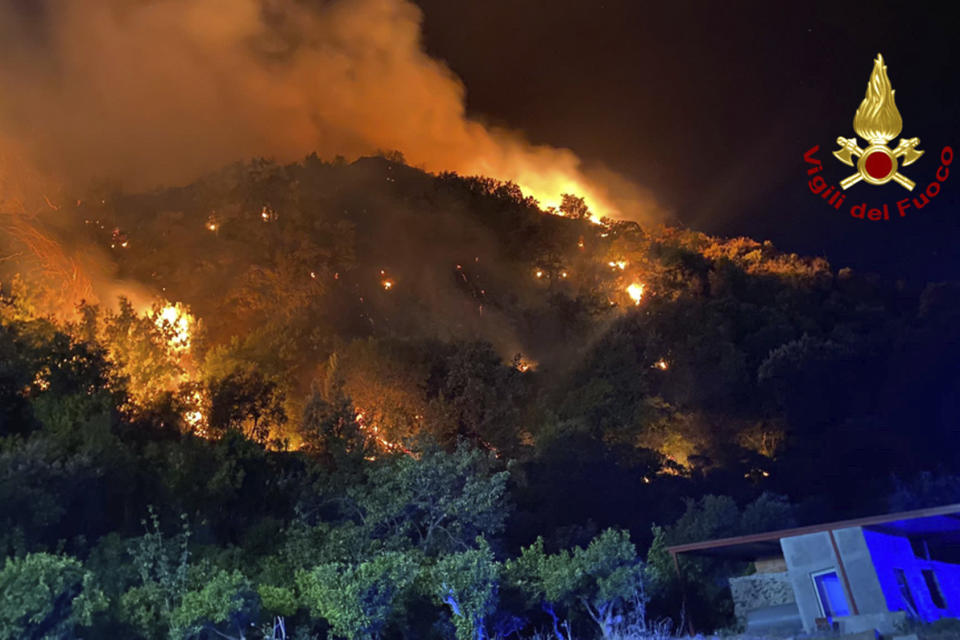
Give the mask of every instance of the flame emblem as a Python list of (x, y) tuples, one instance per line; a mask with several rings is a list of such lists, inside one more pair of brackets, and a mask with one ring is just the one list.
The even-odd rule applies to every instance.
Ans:
[(861, 181), (874, 185), (884, 185), (892, 180), (912, 192), (916, 183), (898, 172), (898, 160), (902, 158), (902, 166), (909, 166), (925, 153), (917, 149), (919, 138), (901, 139), (895, 149), (891, 150), (887, 143), (901, 133), (903, 122), (895, 101), (895, 92), (892, 87), (882, 55), (878, 53), (868, 82), (865, 96), (857, 110), (853, 122), (853, 128), (857, 135), (870, 144), (864, 149), (859, 148), (856, 138), (837, 137), (837, 143), (841, 147), (832, 154), (840, 161), (850, 166), (854, 166), (853, 156), (858, 158), (856, 165), (858, 171), (840, 182), (841, 187), (845, 190)]

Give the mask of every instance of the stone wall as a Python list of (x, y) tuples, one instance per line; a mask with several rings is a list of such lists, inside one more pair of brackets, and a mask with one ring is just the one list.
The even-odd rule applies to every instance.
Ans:
[(757, 573), (745, 576), (729, 579), (733, 599), (735, 606), (735, 614), (738, 622), (745, 623), (747, 612), (767, 607), (786, 604), (795, 602), (795, 597), (788, 573), (784, 572), (776, 573)]

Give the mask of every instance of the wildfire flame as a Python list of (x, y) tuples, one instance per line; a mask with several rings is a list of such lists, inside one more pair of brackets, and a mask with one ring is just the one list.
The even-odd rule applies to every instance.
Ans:
[(644, 294), (645, 286), (643, 283), (632, 283), (627, 287), (626, 291), (630, 298), (634, 301), (635, 305), (639, 305), (639, 304), (642, 299)]
[(45, 302), (50, 306), (46, 310), (61, 318), (72, 318), (75, 307), (82, 301), (96, 301), (93, 285), (78, 261), (67, 254), (56, 240), (23, 216), (16, 215), (0, 217), (0, 231), (16, 242), (26, 255), (21, 261), (22, 268), (31, 275), (46, 282), (57, 283), (60, 295)]
[(205, 438), (209, 437), (207, 415), (208, 398), (203, 386), (197, 383), (196, 372), (191, 364), (192, 356), (191, 352), (196, 324), (196, 320), (185, 305), (178, 302), (166, 302), (163, 306), (154, 308), (148, 312), (164, 341), (167, 350), (175, 357), (182, 368), (178, 384), (189, 384), (194, 387), (186, 393), (183, 418), (192, 433)]
[[(128, 330), (120, 341), (110, 340), (106, 344), (108, 359), (116, 365), (126, 381), (128, 400), (120, 407), (121, 413), (134, 415), (150, 407), (162, 393), (174, 393), (180, 407), (180, 415), (189, 431), (202, 437), (210, 437), (208, 426), (209, 399), (203, 384), (200, 380), (193, 354), (195, 332), (200, 325), (182, 303), (161, 300), (137, 313), (139, 319), (135, 329), (148, 329), (135, 336)], [(150, 349), (148, 356), (160, 367), (144, 372), (138, 365), (138, 359), (144, 357), (143, 348)], [(146, 328), (141, 322), (149, 323)]]
[[(400, 443), (390, 441), (381, 435), (379, 427), (368, 422), (365, 409), (356, 408), (355, 421), (367, 440), (374, 443), (378, 449), (384, 452), (393, 452), (402, 451), (409, 454), (410, 452)], [(370, 456), (365, 459), (371, 460), (375, 459), (375, 456)]]
[(854, 130), (862, 138), (876, 144), (885, 144), (899, 134), (902, 129), (902, 118), (896, 106), (894, 98), (895, 93), (888, 77), (882, 55), (878, 53), (867, 87), (865, 97), (855, 114), (854, 123)]
[(184, 420), (190, 428), (192, 432), (201, 437), (209, 437), (207, 419), (204, 409), (206, 403), (206, 399), (204, 391), (198, 388), (189, 394), (188, 400), (189, 406), (184, 415)]
[[(613, 217), (618, 214), (614, 207), (583, 181), (575, 179), (567, 175), (565, 171), (559, 168), (554, 171), (544, 172), (539, 169), (522, 171), (519, 175), (505, 176), (515, 180), (523, 193), (531, 196), (538, 200), (542, 208), (562, 217), (566, 214), (559, 210), (562, 203), (561, 194), (577, 194), (583, 197), (591, 212), (589, 221), (598, 225), (602, 224), (602, 217)], [(481, 168), (480, 173), (488, 172)]]
[(191, 347), (194, 322), (192, 315), (179, 303), (168, 303), (154, 315), (154, 322), (157, 327), (167, 338), (167, 343), (171, 350), (176, 353), (188, 351)]

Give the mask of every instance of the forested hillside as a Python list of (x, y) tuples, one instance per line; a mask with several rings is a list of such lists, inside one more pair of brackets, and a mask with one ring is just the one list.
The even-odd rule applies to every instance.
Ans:
[(712, 565), (702, 564), (684, 602), (662, 547), (669, 544), (960, 500), (960, 452), (955, 445), (960, 417), (960, 285), (939, 282), (914, 290), (744, 238), (720, 239), (683, 229), (596, 218), (576, 195), (546, 211), (514, 185), (485, 178), (427, 174), (387, 154), (349, 164), (312, 157), (285, 167), (264, 160), (235, 165), (187, 186), (127, 194), (107, 185), (89, 193), (51, 195), (43, 213), (0, 215), (0, 549), (8, 559), (0, 574), (0, 594), (23, 593), (19, 599), (0, 598), (0, 637), (260, 637), (282, 621), (288, 637), (478, 638), (572, 628), (575, 637), (610, 636), (617, 624), (636, 623), (638, 585), (645, 585), (648, 619), (685, 614), (703, 629), (732, 624), (730, 606)]

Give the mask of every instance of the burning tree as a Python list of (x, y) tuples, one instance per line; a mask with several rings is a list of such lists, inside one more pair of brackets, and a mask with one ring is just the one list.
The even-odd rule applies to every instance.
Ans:
[[(137, 313), (129, 299), (120, 298), (118, 312), (104, 311), (98, 306), (84, 305), (80, 307), (81, 321), (72, 327), (78, 336), (102, 347), (111, 366), (111, 387), (126, 394), (128, 401), (124, 408), (133, 416), (158, 407), (192, 382), (195, 371), (192, 354), (197, 326), (196, 322), (184, 305), (155, 303), (147, 312)], [(199, 410), (201, 403), (188, 400), (187, 405), (198, 405), (192, 410)]]

